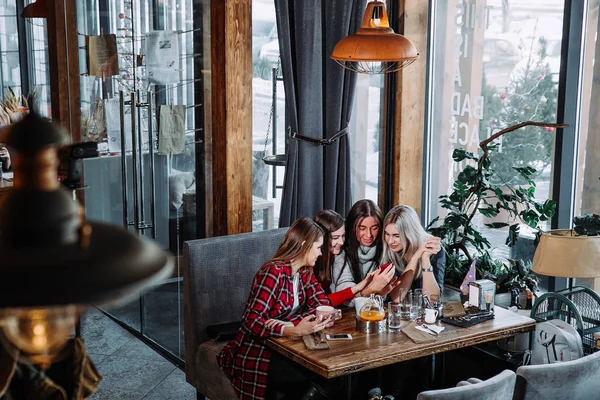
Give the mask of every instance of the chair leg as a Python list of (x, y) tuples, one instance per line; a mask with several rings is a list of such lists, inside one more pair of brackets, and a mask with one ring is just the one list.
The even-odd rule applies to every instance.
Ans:
[(205, 395), (198, 391), (196, 391), (197, 395), (197, 400), (207, 400), (207, 399)]

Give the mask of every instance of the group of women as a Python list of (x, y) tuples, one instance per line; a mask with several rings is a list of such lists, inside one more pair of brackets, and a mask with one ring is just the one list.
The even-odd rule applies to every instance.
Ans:
[(301, 336), (320, 331), (328, 324), (328, 320), (319, 321), (315, 316), (317, 306), (349, 304), (357, 297), (368, 296), (373, 293), (388, 297), (398, 302), (402, 288), (420, 288), (431, 296), (439, 296), (443, 283), (445, 257), (439, 239), (425, 232), (414, 209), (408, 206), (395, 206), (385, 216), (374, 202), (364, 199), (354, 204), (346, 219), (331, 210), (323, 210), (312, 219), (302, 217), (292, 224), (274, 256), (260, 268), (254, 278), (240, 329), (235, 339), (229, 342), (218, 356), (219, 365), (227, 375), (240, 399), (275, 399), (278, 392), (289, 393), (288, 398), (314, 399), (328, 398), (339, 389), (339, 381), (324, 379), (271, 352), (264, 342), (268, 337)]

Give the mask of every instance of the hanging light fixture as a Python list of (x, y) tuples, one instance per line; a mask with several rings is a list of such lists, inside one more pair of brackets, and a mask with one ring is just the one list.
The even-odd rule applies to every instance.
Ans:
[(410, 40), (402, 35), (394, 33), (390, 26), (384, 3), (380, 1), (373, 1), (367, 4), (361, 26), (354, 35), (347, 36), (337, 43), (330, 57), (343, 67), (356, 72), (370, 74), (380, 74), (398, 71), (414, 62), (419, 56), (415, 47)]
[(38, 115), (33, 108), (27, 117), (0, 132), (0, 142), (6, 143), (11, 151), (14, 171), (14, 186), (0, 203), (0, 341), (13, 354), (16, 347), (20, 352), (21, 360), (47, 366), (59, 357), (60, 351), (69, 338), (80, 311), (90, 304), (115, 304), (138, 294), (144, 288), (170, 276), (173, 264), (165, 252), (151, 241), (115, 226), (84, 220), (82, 208), (73, 198), (71, 192), (62, 187), (57, 178), (58, 158), (57, 149), (66, 142), (66, 135), (61, 128)]

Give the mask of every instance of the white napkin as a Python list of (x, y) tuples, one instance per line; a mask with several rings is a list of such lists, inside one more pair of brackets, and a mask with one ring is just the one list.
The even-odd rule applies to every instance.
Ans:
[[(435, 325), (423, 324), (423, 326), (419, 325), (415, 325), (415, 328), (429, 334), (433, 335), (432, 331), (436, 332), (438, 334), (442, 332), (445, 328), (446, 327)], [(431, 331), (427, 329), (425, 328), (429, 328)]]

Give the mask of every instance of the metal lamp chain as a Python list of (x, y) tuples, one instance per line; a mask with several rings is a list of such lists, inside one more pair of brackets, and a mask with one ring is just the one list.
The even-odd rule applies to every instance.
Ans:
[[(274, 116), (274, 112), (275, 102), (278, 99), (274, 99), (272, 102), (270, 112), (268, 123), (265, 140), (264, 144), (263, 157), (263, 158), (266, 156), (269, 137), (270, 132), (273, 118)], [(276, 69), (276, 77), (278, 77), (280, 72), (281, 60), (280, 56), (278, 59)], [(277, 83), (277, 81), (275, 81), (275, 86)]]

